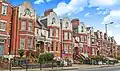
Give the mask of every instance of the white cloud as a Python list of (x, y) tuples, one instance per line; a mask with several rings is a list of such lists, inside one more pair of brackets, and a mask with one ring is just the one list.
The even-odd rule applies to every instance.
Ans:
[(96, 8), (96, 10), (100, 10), (100, 8)]
[(112, 6), (118, 1), (116, 0), (90, 0), (90, 5), (93, 6)]
[(110, 29), (107, 34), (110, 36), (113, 36), (113, 33)]
[(119, 4), (120, 6), (120, 0), (90, 0), (90, 4), (93, 8), (95, 6), (101, 8), (114, 9), (120, 9)]
[(44, 3), (45, 1), (48, 2), (53, 1), (51, 0), (37, 0), (33, 3), (36, 4)]
[(44, 0), (37, 0), (33, 3), (36, 4), (44, 3)]
[(84, 15), (86, 17), (90, 16), (90, 13), (89, 12)]
[(100, 14), (105, 15), (109, 13), (109, 11), (107, 10), (101, 10), (97, 12), (98, 15), (102, 15)]
[(119, 38), (120, 34), (116, 34), (112, 33), (115, 31), (109, 30), (108, 33), (109, 36), (114, 36), (115, 40), (117, 43), (118, 44), (120, 45), (120, 36)]
[(60, 16), (67, 14), (71, 15), (69, 14), (75, 14), (79, 12), (84, 10), (84, 8), (87, 4), (87, 0), (71, 0), (68, 4), (64, 2), (60, 2), (57, 6), (58, 7), (54, 8), (54, 11)]
[(119, 28), (120, 28), (120, 21), (119, 23), (114, 26), (114, 27)]
[(119, 34), (114, 37), (118, 45), (120, 45), (120, 36), (119, 38), (120, 34)]
[(49, 2), (53, 0), (51, 0), (46, 0), (46, 2)]
[(114, 24), (116, 24), (120, 23), (120, 10), (112, 10), (114, 11), (110, 11), (110, 14), (104, 17), (104, 19), (102, 23), (102, 24), (106, 24), (110, 22), (114, 22)]

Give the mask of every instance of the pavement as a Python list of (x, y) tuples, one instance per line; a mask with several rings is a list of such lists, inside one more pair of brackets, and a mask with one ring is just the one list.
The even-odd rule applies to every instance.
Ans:
[[(120, 63), (117, 64), (113, 65), (83, 65), (77, 64), (73, 64), (72, 67), (62, 67), (64, 68), (60, 67), (54, 67), (53, 69), (51, 68), (42, 68), (42, 70), (39, 69), (41, 68), (31, 69), (26, 69), (28, 70), (24, 69), (16, 69), (10, 71), (52, 71), (66, 70), (72, 71), (73, 70), (82, 69), (80, 70), (87, 69), (95, 69), (100, 68), (113, 67), (120, 66)], [(11, 70), (0, 70), (1, 71), (9, 71)]]

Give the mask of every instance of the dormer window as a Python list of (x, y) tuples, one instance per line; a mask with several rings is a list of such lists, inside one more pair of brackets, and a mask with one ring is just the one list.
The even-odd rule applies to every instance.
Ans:
[(55, 22), (55, 18), (52, 18), (52, 24), (56, 23)]
[(68, 28), (69, 23), (67, 22), (66, 21), (65, 28)]

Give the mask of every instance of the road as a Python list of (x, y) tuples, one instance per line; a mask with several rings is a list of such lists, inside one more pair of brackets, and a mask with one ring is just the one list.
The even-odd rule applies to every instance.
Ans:
[(83, 69), (71, 70), (60, 70), (63, 71), (120, 71), (120, 66), (118, 67), (110, 67), (100, 68), (88, 69)]

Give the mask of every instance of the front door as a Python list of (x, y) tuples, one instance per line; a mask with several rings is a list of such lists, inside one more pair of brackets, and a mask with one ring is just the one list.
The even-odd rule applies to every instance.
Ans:
[(1, 44), (0, 42), (0, 56), (3, 56), (4, 48), (4, 44)]

